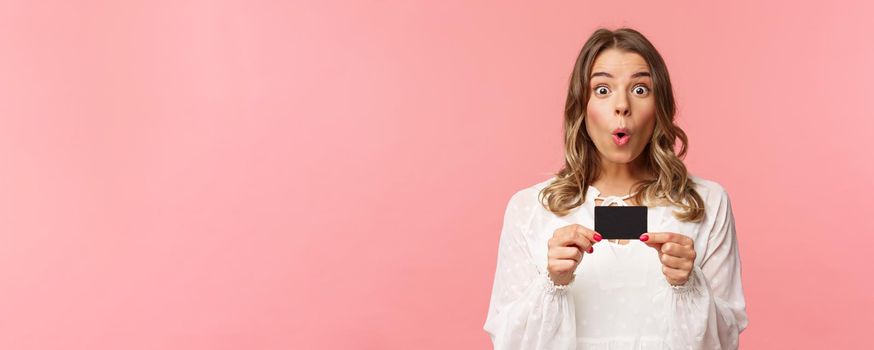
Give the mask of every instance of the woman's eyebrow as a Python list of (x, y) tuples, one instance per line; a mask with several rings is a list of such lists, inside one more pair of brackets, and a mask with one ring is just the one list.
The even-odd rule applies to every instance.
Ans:
[[(651, 73), (644, 71), (640, 71), (642, 72), (638, 72), (631, 75), (631, 78), (635, 78), (642, 77), (642, 76), (651, 77)], [(595, 77), (598, 76), (605, 76), (609, 78), (613, 78), (614, 77), (610, 74), (606, 72), (594, 72), (590, 77), (590, 79)]]

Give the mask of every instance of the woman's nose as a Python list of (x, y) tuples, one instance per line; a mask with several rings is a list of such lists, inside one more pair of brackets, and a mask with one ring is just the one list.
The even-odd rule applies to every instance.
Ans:
[(622, 117), (627, 116), (630, 114), (630, 110), (628, 104), (624, 102), (618, 102), (615, 107), (615, 114)]
[(622, 117), (630, 115), (630, 109), (626, 94), (620, 93), (616, 95), (615, 114)]

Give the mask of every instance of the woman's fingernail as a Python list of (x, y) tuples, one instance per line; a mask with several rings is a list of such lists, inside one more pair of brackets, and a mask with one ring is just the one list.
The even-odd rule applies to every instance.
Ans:
[(592, 247), (590, 247), (587, 252), (591, 254), (592, 253), (593, 253), (594, 248)]
[(594, 239), (597, 241), (601, 241), (602, 240), (602, 236), (598, 233), (596, 232), (594, 235)]
[(647, 241), (649, 238), (649, 236), (645, 233), (641, 235), (640, 238), (641, 241)]

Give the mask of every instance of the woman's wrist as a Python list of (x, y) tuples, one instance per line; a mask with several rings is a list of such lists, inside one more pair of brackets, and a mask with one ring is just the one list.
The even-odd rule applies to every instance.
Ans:
[(551, 273), (549, 273), (549, 279), (557, 286), (565, 286), (571, 283), (575, 278), (575, 274), (573, 273), (569, 273), (561, 275), (554, 275)]

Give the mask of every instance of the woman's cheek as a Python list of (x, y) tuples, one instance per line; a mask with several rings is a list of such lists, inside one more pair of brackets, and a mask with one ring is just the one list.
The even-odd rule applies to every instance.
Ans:
[(587, 113), (585, 118), (586, 130), (588, 134), (599, 147), (601, 146), (601, 140), (596, 136), (601, 133), (598, 131), (603, 128), (602, 113), (590, 103), (587, 109)]
[(651, 98), (648, 98), (641, 101), (638, 106), (636, 106), (639, 111), (642, 111), (645, 117), (644, 119), (648, 121), (655, 119), (656, 107), (655, 101)]
[(590, 100), (587, 107), (587, 116), (591, 118), (591, 122), (595, 125), (592, 126), (599, 126), (604, 124), (604, 116), (609, 114), (603, 112), (604, 108), (603, 103), (598, 103), (600, 102), (594, 100)]

